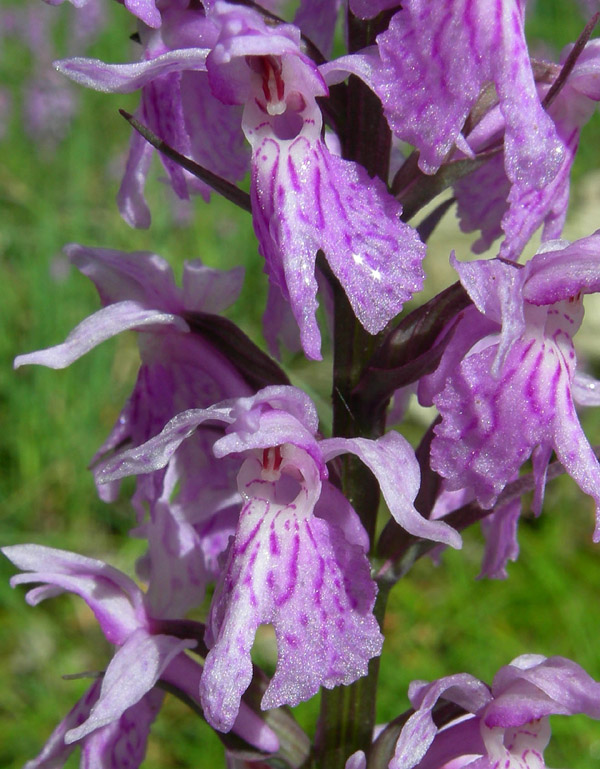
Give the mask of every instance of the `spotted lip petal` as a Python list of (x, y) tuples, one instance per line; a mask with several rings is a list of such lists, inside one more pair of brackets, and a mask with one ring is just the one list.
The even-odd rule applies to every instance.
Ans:
[(250, 457), (242, 467), (238, 480), (240, 492), (245, 499), (235, 539), (230, 546), (229, 557), (212, 603), (207, 642), (212, 647), (207, 658), (201, 684), (201, 696), (206, 717), (215, 728), (227, 732), (236, 716), (241, 695), (249, 684), (252, 674), (250, 654), (255, 633), (260, 624), (272, 623), (279, 646), (277, 668), (263, 698), (262, 708), (270, 708), (285, 704), (293, 705), (314, 695), (320, 686), (330, 687), (350, 683), (367, 672), (368, 660), (380, 653), (383, 640), (372, 612), (376, 592), (364, 550), (347, 542), (340, 528), (312, 515), (321, 487), (318, 468), (304, 451), (288, 445), (281, 449), (281, 472), (300, 473), (300, 490), (290, 503), (279, 502), (278, 480), (265, 480), (264, 466), (258, 457)]
[(400, 138), (414, 145), (420, 152), (419, 166), (427, 173), (435, 173), (460, 138), (462, 127), (484, 84), (489, 81), (494, 82), (506, 123), (505, 160), (508, 177), (513, 181), (526, 180), (533, 186), (545, 185), (556, 175), (564, 154), (551, 120), (545, 113), (537, 95), (523, 30), (524, 3), (519, 0), (480, 0), (470, 3), (459, 0), (443, 3), (431, 3), (426, 0), (408, 0), (391, 20), (388, 30), (377, 37), (382, 64), (376, 75), (374, 89), (380, 98), (393, 131)]
[[(481, 238), (472, 246), (475, 253), (487, 249), (495, 239), (505, 233), (499, 254), (508, 259), (517, 259), (536, 230), (543, 224), (542, 242), (559, 237), (564, 225), (569, 199), (570, 173), (578, 146), (581, 129), (591, 116), (600, 97), (600, 42), (592, 39), (585, 47), (563, 87), (549, 107), (548, 113), (555, 123), (557, 134), (564, 148), (564, 158), (554, 179), (542, 186), (533, 185), (526, 178), (513, 186), (506, 174), (501, 156), (494, 157), (479, 169), (458, 182), (455, 186), (461, 229), (467, 232), (481, 229)], [(501, 138), (505, 123), (498, 107), (484, 118), (469, 137), (470, 144), (478, 150)], [(547, 83), (537, 83), (537, 89), (541, 99), (546, 95), (550, 87)], [(560, 57), (563, 63), (572, 46), (568, 46)]]
[(516, 474), (535, 446), (542, 442), (554, 442), (560, 420), (573, 418), (571, 414), (558, 412), (557, 393), (569, 387), (571, 371), (562, 351), (550, 341), (530, 335), (513, 343), (497, 378), (491, 373), (499, 346), (494, 345), (480, 353), (474, 352), (466, 358), (434, 401), (443, 418), (441, 424), (436, 427), (432, 450), (432, 467), (447, 479), (450, 489), (472, 487), (479, 502), (486, 507), (492, 506), (509, 479)]
[(369, 178), (365, 170), (359, 165), (330, 154), (320, 139), (313, 138), (314, 124), (290, 142), (266, 136), (256, 149), (251, 189), (255, 228), (271, 279), (288, 297), (300, 329), (303, 348), (309, 357), (320, 358), (320, 334), (315, 320), (317, 283), (314, 273), (317, 250), (322, 249), (331, 268), (343, 287), (358, 319), (369, 333), (377, 333), (401, 310), (404, 303), (423, 286), (424, 275), (421, 265), (426, 249), (414, 230), (400, 221), (401, 207), (388, 193), (381, 181)]

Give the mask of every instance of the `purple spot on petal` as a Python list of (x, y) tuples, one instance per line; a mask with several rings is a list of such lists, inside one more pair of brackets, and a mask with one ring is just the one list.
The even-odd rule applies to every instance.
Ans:
[(270, 546), (270, 551), (272, 555), (279, 555), (280, 553), (279, 539), (274, 531), (271, 531), (269, 540)]
[(248, 547), (252, 541), (256, 536), (262, 524), (262, 521), (259, 521), (251, 532), (246, 541), (239, 545), (236, 549), (236, 555), (243, 555)]

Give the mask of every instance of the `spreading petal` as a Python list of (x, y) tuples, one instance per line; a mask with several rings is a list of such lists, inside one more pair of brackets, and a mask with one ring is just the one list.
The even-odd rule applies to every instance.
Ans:
[(15, 575), (11, 580), (11, 585), (34, 583), (42, 583), (41, 587), (31, 589), (27, 595), (27, 602), (34, 606), (41, 601), (65, 591), (72, 592), (82, 597), (94, 612), (107, 639), (113, 643), (121, 643), (145, 620), (145, 610), (143, 606), (143, 595), (135, 583), (121, 572), (100, 561), (69, 552), (37, 545), (28, 544), (2, 548), (2, 552), (13, 564), (28, 573)]
[(87, 720), (79, 726), (70, 730), (64, 738), (67, 743), (75, 742), (93, 731), (121, 718), (125, 711), (140, 701), (154, 686), (162, 672), (173, 658), (186, 648), (193, 648), (197, 641), (187, 641), (164, 635), (151, 635), (142, 627), (131, 634), (112, 659), (103, 678), (99, 699), (93, 707)]
[(164, 325), (174, 326), (181, 331), (188, 331), (188, 326), (183, 319), (174, 315), (154, 310), (149, 310), (133, 301), (123, 301), (101, 309), (83, 321), (71, 331), (64, 343), (40, 351), (18, 356), (14, 363), (15, 368), (25, 365), (42, 365), (55, 369), (61, 369), (66, 367), (102, 342), (125, 330)]
[(206, 58), (210, 49), (202, 48), (189, 48), (170, 51), (151, 59), (131, 64), (107, 64), (101, 60), (76, 57), (55, 62), (56, 69), (80, 85), (102, 92), (113, 93), (129, 93), (139, 89), (158, 77), (184, 70), (197, 70), (204, 71), (206, 67)]
[(96, 477), (99, 483), (107, 483), (127, 476), (150, 473), (163, 468), (169, 461), (175, 452), (184, 441), (192, 435), (199, 425), (206, 421), (212, 420), (228, 422), (232, 421), (228, 409), (193, 409), (180, 413), (168, 423), (160, 434), (143, 444), (113, 457), (109, 457), (96, 464)]
[(459, 534), (447, 524), (440, 521), (431, 521), (422, 517), (415, 508), (413, 504), (420, 486), (420, 474), (418, 465), (412, 449), (405, 439), (396, 432), (391, 431), (376, 441), (360, 438), (351, 439), (337, 438), (327, 439), (321, 443), (324, 459), (328, 461), (341, 453), (350, 452), (356, 454), (376, 476), (387, 504), (393, 517), (402, 527), (415, 536), (444, 543), (456, 548), (461, 548), (461, 539)]

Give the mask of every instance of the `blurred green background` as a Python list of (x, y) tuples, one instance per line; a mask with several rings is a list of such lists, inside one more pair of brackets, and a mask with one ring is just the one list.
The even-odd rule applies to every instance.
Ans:
[[(127, 250), (153, 250), (169, 260), (177, 274), (184, 259), (199, 257), (215, 267), (247, 264), (246, 289), (231, 314), (258, 342), (266, 288), (249, 218), (222, 201), (193, 201), (187, 223), (173, 224), (174, 201), (156, 161), (148, 192), (153, 219), (150, 231), (133, 231), (119, 218), (114, 201), (125, 158), (129, 129), (117, 112), (119, 106), (134, 111), (137, 96), (109, 96), (78, 90), (79, 108), (67, 136), (55, 145), (28, 138), (22, 129), (24, 90), (36, 63), (22, 42), (5, 29), (0, 41), (1, 84), (12, 96), (12, 113), (5, 109), (6, 132), (0, 144), (0, 205), (2, 212), (0, 232), (0, 544), (34, 542), (77, 551), (106, 560), (131, 574), (141, 543), (126, 539), (133, 519), (125, 497), (110, 507), (98, 501), (87, 464), (108, 433), (134, 381), (137, 365), (134, 335), (125, 335), (101, 346), (65, 371), (30, 368), (12, 372), (14, 355), (60, 342), (77, 322), (99, 307), (92, 284), (67, 266), (60, 249), (68, 241)], [(521, 556), (505, 582), (476, 581), (483, 548), (479, 531), (466, 532), (464, 551), (445, 553), (438, 567), (425, 559), (392, 594), (382, 663), (378, 721), (389, 720), (407, 707), (406, 689), (409, 681), (467, 671), (489, 681), (498, 668), (523, 652), (572, 657), (599, 679), (600, 559), (592, 542), (593, 508), (591, 500), (580, 495), (571, 479), (561, 479), (550, 486), (545, 511), (537, 521), (525, 516), (520, 528)], [(25, 606), (22, 589), (10, 590), (7, 582), (14, 570), (3, 558), (0, 564), (0, 768), (15, 769), (36, 755), (54, 726), (85, 688), (86, 682), (62, 679), (62, 675), (103, 668), (112, 654), (84, 603), (66, 596), (32, 608)], [(221, 745), (212, 732), (170, 696), (154, 727), (145, 764), (149, 769), (214, 767), (223, 764)], [(597, 118), (584, 130), (567, 236), (591, 234), (600, 224), (600, 122)], [(547, 753), (548, 766), (587, 769), (600, 761), (600, 724), (579, 718), (554, 720), (554, 739)], [(578, 35), (584, 21), (568, 0), (538, 0), (528, 22), (532, 49), (553, 55)], [(136, 55), (128, 39), (136, 25), (122, 7), (106, 1), (110, 23), (88, 53), (110, 61), (125, 61)], [(432, 240), (429, 269), (438, 285), (447, 273), (448, 252), (453, 247), (465, 259), (471, 237), (459, 236), (452, 211)], [(316, 396), (321, 409), (326, 409), (329, 363), (311, 364), (289, 356), (294, 381)], [(592, 368), (597, 366), (600, 310), (591, 302), (587, 333), (581, 337)], [(51, 9), (60, 20), (54, 33), (58, 53), (67, 50), (71, 6)], [(37, 0), (1, 1), (2, 14), (15, 7), (30, 7), (32, 13), (49, 11)], [(413, 408), (406, 433), (415, 440), (429, 416)], [(257, 644), (257, 657), (269, 667), (275, 661), (267, 633)], [(588, 412), (585, 423), (592, 443), (600, 443), (600, 418)], [(298, 717), (310, 728), (319, 698), (298, 708)], [(77, 751), (67, 765), (79, 766)]]

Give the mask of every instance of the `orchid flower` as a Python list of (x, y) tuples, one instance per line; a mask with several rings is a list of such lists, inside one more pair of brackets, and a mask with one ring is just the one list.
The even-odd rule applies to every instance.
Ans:
[(343, 452), (354, 452), (378, 478), (383, 494), (396, 521), (413, 534), (460, 547), (460, 536), (445, 523), (422, 519), (412, 504), (419, 487), (419, 471), (413, 451), (399, 433), (391, 432), (378, 440), (333, 438), (319, 441), (316, 437), (318, 421), (314, 405), (304, 393), (292, 387), (269, 387), (254, 396), (185, 412), (174, 418), (160, 434), (142, 446), (102, 462), (98, 476), (101, 481), (152, 471), (167, 464), (179, 447), (203, 422), (216, 421), (227, 424), (225, 435), (213, 444), (216, 457), (238, 456), (242, 462), (238, 475), (238, 487), (243, 503), (236, 532), (230, 544), (211, 606), (206, 641), (210, 649), (201, 683), (201, 696), (206, 718), (216, 728), (226, 732), (234, 723), (241, 696), (253, 676), (250, 653), (258, 625), (272, 623), (277, 639), (279, 656), (276, 671), (262, 699), (262, 708), (297, 703), (315, 694), (318, 688), (350, 683), (366, 673), (369, 659), (381, 652), (382, 634), (372, 613), (376, 592), (367, 557), (369, 539), (352, 507), (328, 480), (326, 462)]
[[(136, 117), (173, 148), (227, 180), (238, 181), (248, 171), (248, 154), (240, 126), (241, 110), (237, 107), (227, 106), (212, 96), (205, 68), (206, 57), (218, 34), (218, 26), (202, 9), (175, 4), (162, 8), (159, 24), (140, 23), (138, 32), (142, 49), (141, 61), (132, 64), (108, 65), (98, 60), (76, 57), (57, 62), (56, 69), (80, 84), (103, 92), (122, 93), (141, 89), (141, 103)], [(144, 194), (144, 188), (154, 149), (135, 131), (132, 135), (126, 168), (117, 199), (122, 216), (131, 226), (148, 228), (152, 219)], [(179, 199), (188, 199), (190, 191), (199, 193), (208, 201), (210, 188), (168, 158), (160, 156), (173, 188)]]
[(572, 243), (552, 241), (522, 268), (499, 260), (460, 263), (452, 259), (461, 281), (476, 306), (459, 323), (437, 370), (419, 385), (422, 403), (435, 403), (443, 419), (436, 428), (431, 450), (432, 467), (445, 478), (448, 490), (468, 488), (483, 507), (492, 507), (506, 484), (516, 476), (522, 464), (532, 455), (536, 485), (535, 510), (541, 509), (547, 464), (553, 451), (580, 488), (594, 499), (598, 516), (594, 540), (600, 539), (600, 467), (575, 414), (574, 398), (597, 404), (594, 381), (579, 384), (576, 375), (576, 355), (572, 340), (583, 319), (582, 295), (600, 290), (600, 233)]
[[(440, 769), (456, 759), (466, 757), (468, 766), (474, 769), (491, 769), (502, 766), (506, 769), (544, 769), (543, 752), (550, 739), (549, 714), (571, 715), (581, 713), (600, 720), (600, 684), (592, 679), (580, 666), (562, 657), (546, 658), (540, 655), (522, 655), (498, 671), (490, 688), (469, 674), (455, 674), (430, 683), (415, 680), (409, 688), (409, 697), (416, 712), (408, 719), (400, 735), (389, 769)], [(440, 697), (459, 706), (467, 714), (439, 729), (434, 722), (431, 712)]]
[[(426, 250), (413, 229), (400, 221), (401, 207), (379, 179), (370, 179), (363, 167), (331, 153), (321, 136), (322, 116), (316, 99), (329, 93), (318, 66), (302, 52), (299, 30), (294, 25), (270, 25), (253, 9), (216, 2), (201, 23), (219, 34), (199, 37), (211, 49), (191, 48), (172, 49), (138, 65), (108, 65), (95, 60), (73, 59), (59, 63), (59, 69), (77, 82), (100, 90), (118, 92), (155, 87), (156, 80), (191, 70), (207, 70), (211, 92), (195, 90), (197, 83), (191, 80), (186, 99), (192, 96), (207, 114), (237, 105), (244, 106), (241, 127), (252, 148), (251, 169), (251, 195), (254, 226), (273, 289), (281, 292), (290, 305), (300, 331), (302, 345), (307, 356), (320, 359), (320, 334), (315, 315), (317, 306), (316, 253), (322, 249), (331, 269), (343, 287), (357, 317), (369, 333), (378, 333), (402, 308), (404, 302), (423, 286), (422, 262)], [(221, 127), (207, 124), (193, 127), (199, 144), (208, 139), (210, 150)], [(179, 114), (187, 103), (182, 100), (168, 114)], [(169, 99), (180, 99), (168, 85)], [(231, 153), (217, 152), (220, 157), (229, 157)]]
[[(33, 364), (63, 369), (104, 340), (128, 329), (136, 329), (142, 361), (135, 387), (112, 431), (92, 462), (141, 444), (160, 431), (180, 409), (208, 405), (221, 398), (252, 393), (252, 387), (242, 373), (227, 359), (204, 328), (210, 329), (217, 320), (215, 314), (232, 303), (241, 288), (243, 272), (239, 267), (227, 273), (207, 268), (198, 260), (185, 263), (182, 288), (176, 287), (170, 266), (157, 255), (143, 252), (129, 253), (71, 245), (65, 250), (73, 263), (95, 283), (104, 307), (78, 325), (61, 345), (17, 357), (15, 367)], [(140, 525), (134, 534), (148, 538), (151, 552), (145, 562), (147, 569), (179, 569), (186, 585), (195, 584), (199, 603), (207, 582), (217, 574), (217, 558), (235, 527), (235, 519), (239, 503), (232, 466), (225, 461), (216, 464), (210, 449), (221, 433), (216, 428), (200, 429), (178, 454), (167, 475), (162, 471), (140, 479), (133, 501)], [(100, 495), (106, 502), (115, 499), (119, 484), (99, 486)], [(170, 544), (166, 561), (160, 554), (161, 542)], [(262, 353), (251, 376), (259, 376)], [(166, 604), (176, 611), (180, 602), (170, 599)], [(151, 513), (147, 522), (143, 523), (147, 510)], [(246, 338), (247, 349), (253, 347)]]
[(242, 127), (252, 147), (252, 180), (251, 193), (254, 225), (271, 283), (287, 298), (300, 329), (302, 345), (309, 358), (320, 358), (320, 334), (315, 320), (317, 284), (314, 274), (317, 250), (322, 249), (330, 267), (344, 289), (357, 317), (369, 333), (377, 333), (400, 311), (404, 302), (422, 286), (421, 262), (425, 251), (415, 232), (400, 221), (401, 207), (388, 193), (380, 180), (370, 179), (362, 167), (331, 153), (321, 137), (322, 117), (316, 99), (329, 93), (318, 67), (301, 52), (299, 31), (290, 25), (268, 26), (254, 10), (217, 3), (215, 8), (222, 25), (219, 39), (206, 61), (213, 92), (225, 103), (244, 104)]

